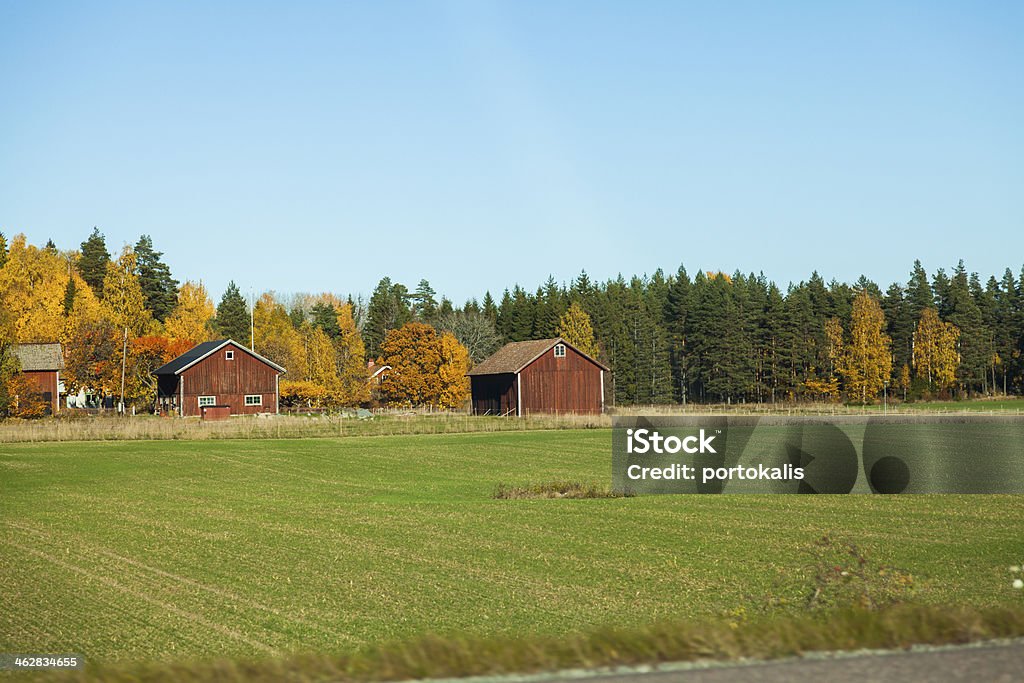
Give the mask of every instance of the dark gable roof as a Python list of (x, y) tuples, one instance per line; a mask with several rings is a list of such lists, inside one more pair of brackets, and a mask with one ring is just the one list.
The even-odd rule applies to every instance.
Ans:
[(153, 375), (176, 375), (230, 343), (242, 351), (251, 355), (282, 373), (287, 372), (284, 368), (237, 343), (230, 339), (225, 339), (201, 343), (163, 366), (153, 371)]
[(13, 349), (14, 355), (18, 358), (22, 371), (60, 371), (64, 366), (62, 349), (60, 343), (32, 343), (14, 345)]
[(559, 343), (563, 343), (604, 370), (610, 369), (560, 338), (547, 339), (508, 343), (491, 356), (480, 363), (467, 373), (470, 376), (505, 374), (512, 374), (517, 373)]

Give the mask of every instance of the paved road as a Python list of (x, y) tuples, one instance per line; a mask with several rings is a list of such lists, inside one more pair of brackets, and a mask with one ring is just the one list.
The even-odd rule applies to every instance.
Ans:
[(795, 681), (818, 681), (830, 683), (948, 683), (961, 682), (1024, 683), (1024, 641), (1015, 641), (1009, 644), (976, 646), (819, 658), (811, 658), (705, 668), (600, 675), (586, 680), (601, 683), (789, 683)]

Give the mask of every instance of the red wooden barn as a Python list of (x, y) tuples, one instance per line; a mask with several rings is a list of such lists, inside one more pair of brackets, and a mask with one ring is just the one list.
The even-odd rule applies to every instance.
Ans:
[(468, 372), (471, 381), (472, 413), (480, 415), (524, 415), (532, 413), (602, 413), (604, 408), (604, 374), (608, 368), (560, 338), (509, 343)]
[(228, 408), (231, 415), (269, 413), (277, 413), (279, 409), (279, 375), (286, 372), (284, 368), (261, 356), (232, 340), (228, 339), (202, 343), (153, 372), (158, 378), (157, 407), (162, 412), (175, 412), (183, 416), (200, 416), (206, 408)]
[(41, 394), (48, 406), (48, 413), (53, 414), (59, 411), (59, 405), (60, 371), (64, 366), (62, 349), (60, 343), (32, 343), (15, 345), (13, 349), (15, 355), (20, 363), (21, 371)]

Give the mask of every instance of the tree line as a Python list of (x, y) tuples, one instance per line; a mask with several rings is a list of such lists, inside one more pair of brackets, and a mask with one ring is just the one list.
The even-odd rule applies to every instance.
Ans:
[[(595, 282), (584, 272), (567, 285), (550, 278), (533, 292), (517, 284), (495, 299), (489, 291), (458, 306), (422, 279), (413, 290), (385, 276), (367, 299), (326, 293), (279, 295), (268, 291), (250, 303), (232, 281), (216, 306), (201, 282), (177, 282), (148, 235), (112, 256), (102, 233), (95, 228), (77, 249), (61, 251), (51, 241), (41, 248), (28, 244), (23, 234), (0, 242), (0, 412), (10, 413), (19, 388), (10, 350), (14, 343), (61, 341), (67, 362), (62, 376), (71, 392), (83, 388), (108, 396), (123, 393), (127, 403), (144, 408), (152, 405), (156, 385), (151, 371), (199, 342), (229, 336), (289, 370), (281, 386), (284, 402), (307, 406), (365, 405), (373, 401), (395, 404), (458, 407), (468, 395), (465, 372), (507, 342), (561, 336), (613, 368), (606, 386), (608, 404), (724, 403), (824, 400), (871, 403), (883, 394), (904, 399), (1021, 393), (1024, 386), (1024, 269), (1017, 278), (1010, 269), (984, 282), (960, 262), (950, 273), (941, 268), (931, 275), (916, 261), (906, 282), (893, 283), (884, 291), (864, 276), (854, 283), (826, 282), (817, 272), (784, 290), (761, 274), (678, 271)], [(380, 387), (366, 382), (370, 362), (393, 366)]]

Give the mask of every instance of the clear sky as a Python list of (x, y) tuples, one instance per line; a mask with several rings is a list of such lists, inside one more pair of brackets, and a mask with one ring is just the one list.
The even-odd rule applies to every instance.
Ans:
[(456, 301), (521, 283), (533, 289), (550, 275), (569, 282), (584, 268), (596, 279), (677, 269), (761, 271), (784, 286), (819, 270), (827, 278), (905, 281), (915, 257), (931, 272), (961, 259), (985, 277), (1024, 265), (1024, 10), (1022, 2), (582, 2), (526, 0), (513, 2), (65, 2), (0, 0), (0, 231), (75, 249), (96, 225), (114, 250), (148, 232), (178, 279), (202, 279), (217, 298), (230, 278), (247, 290), (369, 292), (384, 274), (413, 288), (422, 277)]

